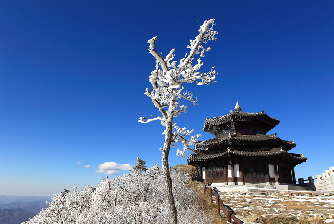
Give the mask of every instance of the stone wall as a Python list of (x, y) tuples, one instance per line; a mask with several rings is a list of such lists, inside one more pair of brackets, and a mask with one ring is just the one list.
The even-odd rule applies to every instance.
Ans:
[(324, 170), (326, 171), (320, 175), (317, 175), (316, 178), (315, 186), (317, 191), (333, 191), (334, 193), (334, 167), (329, 167), (329, 169), (328, 170)]

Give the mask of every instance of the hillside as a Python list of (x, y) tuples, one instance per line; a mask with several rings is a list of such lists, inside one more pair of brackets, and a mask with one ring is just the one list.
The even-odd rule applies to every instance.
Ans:
[[(46, 197), (28, 197), (6, 196), (2, 196), (3, 202), (8, 202), (10, 203), (2, 204), (0, 204), (0, 223), (2, 224), (4, 223), (9, 224), (20, 223), (28, 220), (33, 217), (41, 211), (42, 209), (47, 207), (46, 201), (27, 201), (30, 200), (46, 199), (50, 201), (50, 198)], [(9, 201), (13, 200), (20, 200), (18, 201), (10, 202)]]
[(6, 209), (0, 210), (0, 223), (3, 224), (19, 224), (30, 219), (31, 218), (35, 216), (35, 213), (32, 213), (25, 210), (21, 208), (15, 208), (13, 209)]
[[(86, 223), (168, 223), (169, 217), (169, 212), (168, 205), (166, 201), (166, 190), (163, 172), (156, 164), (145, 172), (132, 172), (121, 177), (118, 176), (110, 180), (106, 178), (99, 184), (95, 187), (87, 186), (80, 190), (74, 188), (72, 192), (65, 190), (62, 193), (54, 195), (51, 202), (48, 207), (39, 213), (32, 219), (25, 223), (52, 223), (56, 222), (73, 223), (79, 222)], [(173, 183), (173, 190), (175, 202), (178, 213), (178, 223), (189, 224), (202, 224), (213, 223), (210, 215), (205, 214), (203, 205), (197, 192), (191, 186), (189, 176), (181, 172), (172, 171), (171, 176)]]

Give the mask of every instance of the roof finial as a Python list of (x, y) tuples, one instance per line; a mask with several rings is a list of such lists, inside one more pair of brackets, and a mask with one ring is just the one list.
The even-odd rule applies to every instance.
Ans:
[(238, 104), (238, 100), (237, 102), (234, 109), (235, 109), (235, 112), (241, 112), (242, 111), (240, 105)]

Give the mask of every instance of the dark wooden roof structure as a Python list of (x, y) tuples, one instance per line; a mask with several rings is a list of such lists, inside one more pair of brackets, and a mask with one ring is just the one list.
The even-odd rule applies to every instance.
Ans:
[(242, 112), (238, 102), (235, 107), (235, 112), (230, 111), (230, 113), (223, 116), (211, 118), (206, 118), (203, 130), (214, 135), (218, 132), (222, 130), (227, 130), (235, 127), (236, 124), (251, 123), (255, 124), (259, 127), (266, 133), (277, 125), (281, 122), (276, 118), (272, 118), (262, 111), (256, 113)]
[(237, 156), (258, 157), (266, 157), (279, 155), (283, 157), (288, 160), (295, 161), (296, 165), (306, 161), (307, 158), (302, 155), (304, 154), (301, 154), (289, 153), (279, 148), (275, 148), (269, 151), (241, 151), (235, 150), (231, 151), (231, 150), (226, 151), (217, 153), (212, 153), (204, 154), (206, 153), (192, 155), (188, 160), (188, 162), (197, 161), (204, 161), (209, 159), (222, 158), (233, 156)]
[(216, 128), (227, 128), (225, 129), (231, 128), (231, 124), (233, 123), (246, 122), (256, 122), (258, 125), (263, 127), (265, 133), (272, 129), (277, 125), (278, 125), (280, 121), (276, 118), (272, 118), (262, 111), (260, 112), (255, 113), (243, 112), (231, 112), (228, 114), (223, 116), (211, 118), (207, 118), (205, 121), (204, 127), (203, 129), (204, 131), (215, 135), (216, 131)]
[(208, 140), (200, 142), (195, 145), (195, 151), (200, 151), (210, 149), (210, 151), (215, 151), (215, 149), (227, 149), (227, 147), (239, 148), (243, 148), (247, 147), (250, 150), (254, 150), (254, 147), (263, 151), (265, 148), (272, 149), (270, 148), (281, 147), (284, 151), (288, 151), (297, 146), (293, 141), (287, 141), (283, 140), (276, 136), (276, 134), (270, 135), (257, 134), (255, 135), (238, 135), (234, 134), (236, 135), (231, 135), (223, 137)]

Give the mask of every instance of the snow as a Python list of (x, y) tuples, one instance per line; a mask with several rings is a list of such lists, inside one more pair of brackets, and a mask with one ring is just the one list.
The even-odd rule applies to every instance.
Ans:
[[(169, 218), (168, 205), (166, 201), (166, 193), (163, 172), (156, 164), (144, 173), (134, 171), (129, 174), (109, 180), (108, 178), (103, 179), (102, 182), (95, 187), (86, 186), (79, 192), (75, 186), (72, 192), (66, 191), (54, 195), (50, 203), (48, 208), (44, 209), (38, 214), (25, 224), (38, 223), (141, 223), (168, 223)], [(189, 186), (189, 177), (181, 173), (177, 173), (173, 171), (171, 175), (173, 182), (173, 189), (175, 197), (179, 223), (212, 223), (211, 219), (205, 215), (197, 193)]]

